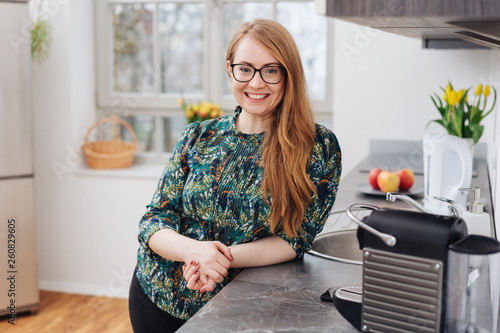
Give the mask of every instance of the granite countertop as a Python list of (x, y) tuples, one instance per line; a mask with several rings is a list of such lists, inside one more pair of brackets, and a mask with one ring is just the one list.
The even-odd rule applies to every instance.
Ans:
[[(321, 301), (320, 295), (332, 287), (361, 286), (362, 266), (358, 265), (342, 263), (322, 258), (306, 253), (303, 259), (265, 267), (245, 269), (217, 295), (183, 326), (178, 332), (182, 333), (193, 332), (358, 332), (338, 312), (331, 302)], [(399, 200), (393, 203), (386, 201), (384, 197), (369, 196), (354, 190), (357, 184), (367, 182), (368, 175), (361, 165), (366, 165), (366, 158), (357, 168), (342, 178), (334, 207), (335, 211), (343, 210), (353, 203), (366, 203), (393, 208), (412, 209), (405, 203)], [(486, 163), (478, 163), (478, 175), (473, 178), (473, 185), (482, 187), (482, 196), (491, 201)], [(354, 223), (347, 222), (338, 223), (329, 219), (322, 233), (341, 228), (350, 229), (357, 227)], [(416, 174), (414, 186), (423, 187), (423, 176)], [(422, 200), (423, 196), (415, 196), (416, 201)], [(488, 211), (491, 216), (491, 207), (486, 207)]]
[(349, 323), (342, 318), (331, 302), (324, 302), (320, 300), (320, 295), (333, 286), (361, 285), (361, 266), (338, 263), (306, 254), (305, 259), (262, 268), (246, 269), (183, 326), (179, 332), (331, 332), (334, 326), (336, 332), (358, 332)]

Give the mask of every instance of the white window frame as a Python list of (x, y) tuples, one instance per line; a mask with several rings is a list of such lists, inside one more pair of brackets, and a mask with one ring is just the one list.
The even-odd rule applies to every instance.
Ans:
[[(221, 59), (221, 55), (225, 55), (225, 50), (221, 52), (223, 31), (222, 11), (224, 3), (263, 2), (273, 2), (273, 8), (279, 1), (294, 2), (302, 2), (303, 0), (181, 0), (175, 1), (171, 0), (95, 0), (96, 34), (96, 63), (97, 109), (98, 117), (114, 114), (122, 116), (143, 115), (150, 115), (156, 117), (155, 129), (161, 129), (156, 131), (156, 143), (162, 142), (163, 127), (161, 121), (163, 117), (181, 117), (185, 115), (177, 103), (179, 96), (177, 94), (113, 93), (109, 91), (112, 66), (108, 54), (109, 45), (112, 41), (112, 32), (109, 26), (109, 15), (108, 8), (109, 4), (146, 3), (157, 4), (169, 2), (204, 3), (206, 7), (205, 26), (205, 37), (204, 44), (207, 51), (204, 61), (203, 85), (205, 88), (203, 96), (183, 96), (188, 100), (198, 100), (213, 101), (219, 104), (226, 113), (231, 113), (236, 105), (235, 97), (223, 96), (223, 81), (228, 77), (223, 75), (225, 66), (224, 58)], [(317, 121), (331, 122), (333, 105), (332, 97), (333, 87), (333, 25), (332, 20), (327, 20), (327, 67), (325, 100), (313, 100), (313, 104)], [(157, 153), (139, 153), (138, 157), (157, 157), (164, 156), (163, 147), (157, 147)], [(158, 68), (158, 52), (154, 51), (154, 65)], [(153, 37), (156, 40), (158, 26), (154, 24)], [(159, 82), (158, 73), (155, 74), (155, 82)], [(158, 91), (157, 83), (154, 91)], [(274, 8), (273, 14), (274, 18), (276, 11)]]

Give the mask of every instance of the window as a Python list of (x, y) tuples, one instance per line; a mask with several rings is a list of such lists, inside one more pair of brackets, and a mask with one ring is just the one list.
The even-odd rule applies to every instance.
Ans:
[(313, 100), (318, 121), (329, 126), (331, 117), (331, 98), (330, 51), (331, 29), (327, 18), (316, 14), (314, 0), (220, 0), (134, 1), (96, 0), (97, 26), (97, 65), (98, 109), (99, 117), (115, 114), (127, 120), (135, 129), (139, 145), (138, 157), (145, 159), (151, 158), (156, 159), (172, 149), (186, 125), (185, 117), (176, 100), (182, 96), (189, 104), (207, 101), (219, 104), (226, 114), (232, 113), (236, 105), (225, 68), (225, 52), (230, 38), (235, 30), (242, 22), (260, 18), (274, 19), (282, 24), (290, 31), (299, 47), (308, 82), (309, 93)]

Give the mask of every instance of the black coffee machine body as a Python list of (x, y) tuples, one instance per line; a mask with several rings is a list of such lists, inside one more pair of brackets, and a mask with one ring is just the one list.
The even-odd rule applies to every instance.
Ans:
[[(341, 288), (334, 291), (333, 300), (339, 312), (358, 330), (369, 332), (445, 332), (447, 295), (449, 291), (448, 278), (448, 261), (449, 247), (467, 237), (467, 228), (465, 222), (458, 217), (435, 215), (411, 211), (382, 208), (363, 204), (353, 204), (347, 210), (348, 216), (360, 226), (357, 233), (359, 244), (363, 252), (363, 280), (361, 288)], [(372, 209), (371, 214), (360, 220), (351, 212), (357, 209)]]

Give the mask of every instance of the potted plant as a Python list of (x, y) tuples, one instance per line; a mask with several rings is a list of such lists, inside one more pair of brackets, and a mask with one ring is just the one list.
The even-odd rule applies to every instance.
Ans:
[(34, 13), (32, 20), (31, 29), (31, 52), (32, 60), (37, 62), (39, 65), (43, 63), (43, 61), (47, 59), (49, 55), (52, 37), (51, 32), (51, 26), (50, 22), (46, 19), (42, 18), (42, 8), (43, 0), (39, 0), (37, 9)]
[(448, 134), (463, 138), (469, 138), (473, 139), (473, 144), (477, 143), (482, 135), (485, 127), (480, 122), (492, 112), (496, 103), (496, 91), (493, 86), (494, 95), (491, 107), (487, 108), (488, 100), (492, 88), (488, 84), (483, 88), (482, 84), (477, 85), (474, 91), (474, 96), (471, 104), (468, 95), (471, 88), (455, 91), (450, 81), (446, 88), (441, 88), (443, 92), (441, 99), (436, 93), (431, 98), (434, 104), (440, 113), (441, 118), (430, 121), (435, 122), (441, 125), (447, 130)]
[[(467, 198), (468, 192), (460, 189), (469, 188), (471, 184), (473, 169), (473, 148), (483, 134), (484, 127), (480, 122), (493, 111), (496, 101), (496, 90), (488, 85), (484, 86), (480, 85), (475, 86), (473, 98), (467, 97), (472, 88), (455, 90), (450, 81), (445, 88), (440, 88), (443, 92), (441, 98), (438, 94), (430, 95), (433, 103), (440, 113), (441, 118), (432, 120), (427, 124), (438, 123), (446, 130), (447, 134), (437, 133), (424, 133), (423, 140), (424, 170), (424, 208), (431, 212), (448, 215), (448, 205), (443, 200), (449, 200), (464, 207), (467, 205)], [(490, 98), (491, 90), (493, 90), (493, 99)]]
[(198, 121), (202, 122), (209, 119), (212, 119), (223, 116), (223, 111), (221, 110), (219, 105), (207, 102), (202, 102), (199, 104), (186, 104), (183, 98), (179, 98), (178, 103), (184, 111), (187, 119), (188, 124)]

